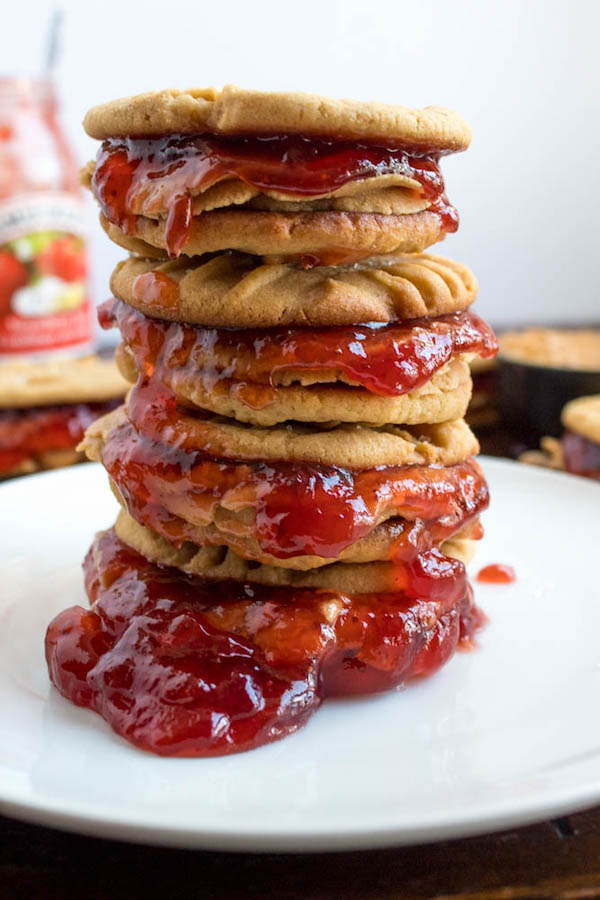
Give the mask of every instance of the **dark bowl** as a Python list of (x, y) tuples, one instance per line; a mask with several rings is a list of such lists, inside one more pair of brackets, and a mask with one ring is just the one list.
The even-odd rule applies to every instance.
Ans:
[(541, 437), (546, 435), (558, 437), (562, 432), (561, 411), (567, 402), (579, 396), (600, 393), (600, 371), (590, 371), (565, 369), (521, 362), (499, 355), (498, 360), (498, 400), (502, 419), (508, 429), (523, 441), (536, 445)]

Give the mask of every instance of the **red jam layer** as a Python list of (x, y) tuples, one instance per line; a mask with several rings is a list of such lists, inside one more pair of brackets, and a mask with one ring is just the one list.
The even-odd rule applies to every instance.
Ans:
[(590, 478), (600, 480), (600, 445), (574, 432), (566, 431), (562, 439), (562, 445), (566, 470), (571, 473)]
[(123, 544), (112, 530), (98, 537), (83, 564), (91, 610), (76, 606), (61, 612), (48, 627), (45, 647), (50, 678), (63, 696), (100, 714), (117, 733), (145, 751), (174, 756), (217, 756), (251, 749), (298, 731), (326, 697), (356, 695), (388, 690), (415, 676), (432, 674), (449, 659), (460, 642), (468, 642), (482, 622), (462, 565), (435, 551), (418, 558), (407, 570), (406, 591), (353, 596), (330, 591), (283, 588), (192, 579), (175, 570), (156, 566)]
[(94, 420), (117, 406), (119, 401), (112, 401), (104, 403), (89, 403), (0, 410), (0, 473), (9, 472), (24, 461), (47, 452), (74, 449), (82, 439), (85, 430)]
[[(330, 560), (373, 530), (387, 509), (417, 524), (406, 525), (393, 554), (414, 556), (421, 549), (448, 538), (488, 506), (487, 484), (476, 462), (471, 459), (449, 467), (431, 466), (395, 466), (355, 470), (318, 464), (279, 462), (239, 462), (212, 458), (208, 454), (154, 441), (139, 433), (128, 421), (111, 432), (103, 451), (103, 463), (118, 488), (132, 517), (150, 527), (176, 546), (192, 538), (189, 525), (179, 518), (202, 525), (211, 522), (218, 507), (225, 510), (254, 509), (256, 521), (243, 529), (257, 540), (263, 552), (283, 559), (312, 554)], [(222, 533), (215, 535), (215, 543), (223, 543)], [(233, 531), (241, 530), (239, 519)]]
[(236, 179), (263, 191), (280, 191), (306, 200), (330, 193), (352, 181), (392, 174), (402, 174), (420, 184), (420, 191), (431, 203), (430, 210), (438, 215), (445, 232), (455, 232), (458, 227), (458, 215), (445, 197), (443, 180), (438, 165), (440, 153), (372, 146), (351, 142), (334, 142), (301, 136), (227, 137), (207, 134), (196, 136), (177, 135), (152, 139), (113, 139), (105, 141), (98, 152), (96, 169), (92, 179), (92, 190), (107, 219), (127, 233), (134, 231), (135, 216), (145, 211), (157, 214), (167, 209), (166, 240), (170, 257), (179, 255), (188, 237), (192, 218), (192, 196), (225, 179)]
[(513, 567), (503, 564), (498, 563), (496, 564), (491, 564), (482, 568), (478, 573), (476, 577), (477, 581), (482, 583), (505, 584), (514, 582), (516, 579), (516, 574)]
[[(273, 387), (274, 378), (281, 372), (341, 372), (350, 382), (378, 395), (397, 396), (419, 388), (452, 358), (460, 354), (474, 353), (488, 359), (497, 353), (497, 341), (490, 327), (473, 312), (463, 312), (436, 318), (418, 319), (386, 325), (369, 324), (361, 326), (318, 328), (224, 329), (187, 326), (148, 317), (122, 302), (109, 300), (99, 310), (99, 320), (104, 329), (116, 325), (134, 354), (139, 372), (153, 371), (164, 382), (173, 371), (201, 379), (206, 390), (210, 391), (218, 381), (235, 380), (241, 397), (253, 402), (251, 386), (255, 384)], [(169, 279), (160, 273), (138, 276), (134, 289), (144, 301), (156, 299), (156, 275)], [(260, 393), (257, 402), (264, 406), (275, 398), (271, 390), (265, 399)]]

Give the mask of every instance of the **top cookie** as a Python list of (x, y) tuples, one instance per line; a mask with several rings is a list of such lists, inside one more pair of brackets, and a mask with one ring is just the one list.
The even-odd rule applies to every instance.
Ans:
[(128, 384), (120, 374), (113, 359), (101, 359), (95, 355), (78, 359), (61, 359), (38, 362), (32, 362), (21, 359), (2, 363), (0, 367), (0, 408), (27, 408), (36, 406), (98, 402), (120, 398), (125, 394)]
[(431, 151), (459, 151), (468, 148), (471, 138), (471, 129), (467, 122), (452, 110), (439, 106), (412, 109), (404, 106), (344, 99), (336, 100), (313, 94), (294, 92), (260, 92), (229, 85), (221, 89), (214, 88), (179, 90), (163, 90), (115, 100), (92, 108), (87, 114), (83, 124), (88, 135), (99, 140), (115, 137), (205, 133), (226, 134), (302, 134), (337, 140), (360, 139), (394, 145), (423, 147)]
[(600, 395), (592, 395), (578, 398), (567, 403), (563, 409), (561, 417), (564, 427), (573, 432), (578, 434), (595, 443), (600, 443)]

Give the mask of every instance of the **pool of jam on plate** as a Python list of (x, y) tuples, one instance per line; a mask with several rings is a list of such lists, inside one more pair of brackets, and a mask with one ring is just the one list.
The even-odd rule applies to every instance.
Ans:
[(75, 449), (88, 426), (99, 417), (117, 406), (119, 401), (57, 405), (12, 409), (0, 409), (0, 475), (11, 471), (24, 461), (52, 451)]
[(479, 570), (476, 579), (479, 583), (502, 584), (513, 583), (516, 579), (516, 574), (514, 568), (509, 565), (498, 563), (488, 565)]
[[(245, 387), (259, 385), (273, 388), (278, 375), (285, 373), (339, 372), (351, 383), (378, 395), (397, 396), (419, 388), (447, 363), (457, 355), (474, 353), (485, 358), (493, 357), (497, 351), (497, 341), (491, 328), (473, 312), (462, 312), (435, 318), (414, 319), (385, 325), (371, 324), (351, 326), (244, 329), (207, 328), (151, 318), (122, 302), (109, 300), (99, 310), (99, 320), (104, 329), (116, 324), (134, 356), (139, 371), (152, 370), (157, 378), (168, 384), (175, 373), (201, 379), (206, 391), (211, 391), (218, 382), (237, 381), (236, 392), (242, 401), (264, 406), (274, 401), (275, 391), (256, 391), (255, 401)], [(133, 286), (136, 298), (147, 303), (176, 304), (175, 283), (161, 272), (138, 276)]]
[(565, 467), (568, 472), (590, 478), (600, 480), (600, 444), (592, 441), (579, 434), (567, 430), (562, 437), (562, 444)]
[[(398, 536), (395, 554), (414, 554), (421, 541), (440, 541), (452, 536), (488, 506), (487, 483), (474, 459), (448, 466), (391, 466), (356, 470), (313, 463), (232, 461), (212, 457), (208, 452), (187, 450), (174, 444), (158, 442), (138, 431), (128, 420), (109, 433), (102, 455), (103, 464), (121, 494), (132, 517), (151, 528), (177, 547), (194, 536), (187, 522), (208, 526), (220, 512), (220, 531), (214, 534), (214, 542), (220, 544), (227, 533), (227, 542), (245, 556), (243, 537), (254, 537), (263, 553), (283, 559), (312, 554), (330, 560), (371, 532), (390, 512), (412, 521), (419, 519), (426, 527), (407, 528)], [(253, 520), (236, 518), (226, 524), (227, 511), (255, 510)], [(140, 399), (133, 395), (129, 401), (134, 413)]]
[(176, 135), (150, 139), (132, 138), (109, 139), (100, 146), (91, 188), (107, 219), (127, 233), (135, 233), (135, 215), (157, 215), (168, 209), (165, 238), (169, 254), (173, 258), (180, 254), (189, 235), (192, 216), (192, 194), (202, 192), (223, 179), (236, 179), (263, 191), (277, 191), (306, 200), (328, 194), (352, 181), (392, 174), (404, 175), (416, 183), (416, 191), (429, 199), (431, 212), (437, 214), (444, 232), (455, 232), (458, 227), (458, 215), (445, 197), (443, 180), (438, 164), (440, 153), (417, 147), (410, 150), (367, 145), (361, 143), (330, 141), (298, 135), (262, 136), (224, 136), (207, 134), (198, 136)]
[(418, 675), (430, 675), (446, 662), (462, 640), (467, 643), (482, 622), (461, 564), (433, 551), (418, 558), (407, 570), (404, 592), (348, 595), (332, 591), (268, 587), (250, 583), (212, 582), (190, 578), (178, 571), (154, 565), (121, 542), (112, 529), (97, 538), (84, 563), (90, 610), (75, 606), (60, 613), (48, 627), (45, 645), (49, 676), (59, 691), (74, 703), (97, 711), (118, 733), (143, 750), (170, 756), (215, 756), (248, 750), (297, 732), (326, 697), (365, 694), (390, 689)]

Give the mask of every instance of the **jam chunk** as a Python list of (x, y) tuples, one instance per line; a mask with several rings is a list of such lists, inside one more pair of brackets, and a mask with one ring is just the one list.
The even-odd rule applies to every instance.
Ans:
[(433, 550), (405, 568), (404, 591), (355, 596), (329, 591), (281, 588), (192, 579), (175, 570), (153, 565), (121, 542), (112, 529), (97, 538), (84, 563), (90, 610), (75, 606), (56, 616), (46, 634), (46, 657), (51, 680), (65, 697), (102, 715), (116, 732), (140, 748), (166, 756), (211, 756), (245, 751), (290, 734), (302, 727), (324, 698), (386, 690), (416, 675), (432, 674), (448, 659), (461, 641), (468, 641), (481, 622), (462, 565)]

